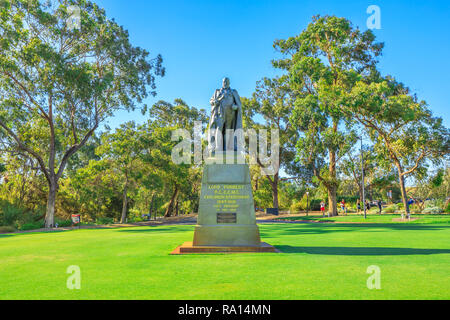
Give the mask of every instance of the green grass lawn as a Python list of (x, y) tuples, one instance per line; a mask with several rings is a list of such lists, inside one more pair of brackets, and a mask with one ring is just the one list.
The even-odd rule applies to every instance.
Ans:
[[(0, 299), (450, 299), (450, 226), (446, 224), (407, 224), (265, 224), (260, 226), (262, 240), (278, 247), (283, 253), (220, 254), (172, 256), (168, 254), (178, 245), (193, 238), (193, 226), (171, 226), (106, 229), (90, 229), (61, 232), (0, 235)], [(66, 286), (68, 275), (66, 271), (69, 265), (78, 265), (81, 269), (81, 290), (69, 290)], [(369, 265), (378, 265), (381, 270), (381, 290), (369, 290), (365, 284), (369, 276), (366, 272)]]
[[(309, 221), (332, 222), (365, 223), (395, 223), (404, 224), (406, 221), (393, 221), (393, 219), (400, 219), (402, 215), (398, 214), (384, 214), (380, 215), (376, 214), (367, 214), (366, 218), (362, 215), (350, 214), (346, 216), (341, 215), (333, 217), (323, 217), (320, 215), (298, 216), (290, 217), (285, 217), (276, 219), (276, 220), (299, 221)], [(410, 219), (418, 219), (416, 220), (407, 221), (407, 223), (420, 224), (450, 224), (450, 214), (438, 214), (432, 215), (416, 214), (412, 214)]]

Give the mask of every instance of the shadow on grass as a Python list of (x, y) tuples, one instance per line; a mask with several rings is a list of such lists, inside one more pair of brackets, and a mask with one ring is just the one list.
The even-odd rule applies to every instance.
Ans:
[(275, 237), (279, 235), (294, 235), (317, 234), (322, 234), (338, 232), (351, 232), (355, 231), (374, 232), (382, 232), (390, 230), (401, 231), (425, 231), (444, 230), (448, 230), (450, 226), (438, 225), (414, 225), (392, 224), (375, 223), (373, 224), (367, 223), (359, 224), (355, 223), (349, 224), (342, 223), (338, 224), (307, 224), (303, 223), (299, 224), (281, 224), (276, 223), (270, 225), (270, 228), (266, 228), (261, 231), (261, 236), (271, 237)]
[(55, 230), (45, 231), (41, 231), (29, 230), (31, 231), (18, 232), (6, 234), (0, 234), (0, 238), (10, 237), (14, 236), (16, 237), (20, 236), (33, 235), (40, 234), (38, 235), (49, 234), (55, 234), (69, 232), (74, 231), (72, 230)]
[(127, 229), (117, 229), (118, 232), (138, 233), (153, 232), (178, 232), (189, 231), (193, 231), (193, 224), (192, 226), (178, 225), (171, 227), (169, 227), (151, 226), (144, 229), (141, 228), (137, 229), (131, 229), (133, 228)]
[(303, 253), (323, 255), (338, 255), (361, 256), (372, 256), (395, 255), (421, 255), (444, 254), (450, 254), (450, 249), (425, 249), (403, 248), (374, 247), (309, 247), (285, 246), (281, 245), (275, 247), (283, 253)]
[(0, 238), (12, 237), (16, 235), (13, 234), (0, 234)]

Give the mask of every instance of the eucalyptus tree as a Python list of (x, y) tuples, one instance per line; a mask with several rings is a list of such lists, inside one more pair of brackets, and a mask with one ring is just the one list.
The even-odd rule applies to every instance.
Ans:
[(351, 118), (342, 113), (344, 98), (350, 91), (361, 75), (372, 74), (384, 44), (375, 42), (375, 36), (370, 30), (363, 32), (352, 26), (351, 22), (346, 19), (333, 16), (315, 16), (312, 21), (300, 35), (283, 40), (276, 41), (274, 46), (286, 57), (273, 62), (274, 66), (287, 71), (290, 78), (291, 87), (296, 97), (295, 105), (290, 118), (292, 125), (302, 132), (302, 136), (298, 139), (297, 150), (297, 158), (303, 165), (311, 167), (317, 180), (326, 187), (328, 193), (329, 207), (330, 214), (337, 215), (336, 192), (338, 186), (337, 171), (338, 161), (355, 141), (356, 137), (352, 129)]
[[(257, 130), (267, 130), (269, 141), (271, 141), (271, 130), (277, 130), (279, 138), (279, 160), (280, 168), (288, 169), (289, 173), (294, 170), (289, 170), (295, 157), (295, 143), (299, 134), (292, 125), (289, 120), (294, 103), (294, 97), (286, 76), (272, 78), (264, 78), (257, 83), (256, 90), (251, 99), (242, 98), (244, 118), (247, 127)], [(271, 175), (266, 175), (272, 191), (272, 204), (273, 208), (278, 208), (280, 203), (278, 199), (280, 176), (278, 171)], [(264, 161), (258, 157), (256, 161), (260, 169), (265, 168)], [(255, 116), (260, 116), (263, 120), (262, 122), (255, 120)]]
[[(155, 77), (164, 75), (161, 55), (150, 60), (148, 51), (131, 45), (128, 32), (107, 16), (104, 10), (88, 0), (53, 0), (49, 1), (27, 0), (2, 0), (0, 5), (0, 130), (6, 135), (10, 145), (36, 159), (49, 187), (45, 223), (47, 227), (54, 225), (55, 203), (59, 182), (71, 157), (84, 146), (103, 121), (120, 108), (130, 110), (150, 94), (155, 96)], [(79, 26), (69, 23), (78, 13)]]
[(134, 122), (128, 122), (123, 124), (112, 133), (105, 133), (102, 137), (102, 144), (97, 148), (96, 153), (103, 159), (107, 159), (116, 172), (122, 182), (122, 210), (120, 222), (125, 223), (127, 219), (129, 193), (132, 182), (136, 185), (142, 173), (141, 171), (137, 169), (144, 147), (140, 137), (144, 131), (142, 127), (138, 127)]
[(373, 151), (373, 148), (370, 147), (363, 150), (363, 161), (362, 161), (360, 152), (357, 152), (356, 148), (351, 148), (342, 160), (340, 170), (343, 174), (351, 179), (356, 185), (358, 189), (359, 194), (360, 202), (363, 203), (363, 193), (362, 174), (363, 171), (366, 178), (375, 172), (374, 171), (377, 165), (376, 159), (376, 155)]
[[(207, 117), (205, 110), (189, 106), (186, 102), (181, 99), (177, 99), (172, 103), (164, 101), (159, 101), (150, 108), (149, 113), (151, 117), (147, 126), (148, 133), (145, 137), (148, 150), (145, 156), (145, 161), (152, 163), (164, 182), (164, 191), (170, 194), (164, 216), (168, 217), (172, 216), (180, 199), (184, 197), (196, 205), (199, 189), (198, 184), (201, 178), (196, 169), (196, 167), (189, 164), (177, 164), (172, 161), (172, 149), (180, 142), (176, 141), (172, 141), (172, 134), (175, 130), (182, 129), (191, 131), (191, 137), (196, 122), (202, 123), (202, 128), (204, 129)], [(192, 195), (196, 193), (196, 198)]]
[(183, 193), (187, 194), (194, 183), (190, 180), (191, 176), (191, 164), (177, 164), (172, 161), (172, 151), (178, 142), (172, 140), (172, 133), (180, 127), (172, 126), (155, 119), (155, 121), (150, 121), (146, 124), (145, 131), (142, 136), (143, 146), (143, 151), (140, 157), (147, 169), (146, 175), (152, 175), (151, 179), (147, 180), (146, 184), (157, 192), (156, 196), (163, 199), (165, 208), (164, 217), (171, 217), (176, 210), (177, 204)]
[(374, 143), (375, 151), (381, 155), (380, 159), (384, 159), (395, 167), (397, 171), (402, 198), (406, 214), (409, 215), (409, 208), (405, 182), (408, 177), (420, 170), (425, 171), (431, 164), (440, 165), (450, 153), (450, 130), (443, 125), (441, 118), (434, 117), (425, 102), (418, 99), (407, 87), (388, 76), (374, 79), (362, 79), (352, 88), (352, 92), (347, 98), (348, 114), (350, 115), (365, 127)]
[(415, 187), (411, 188), (410, 195), (415, 201), (421, 211), (425, 208), (426, 200), (432, 198), (442, 200), (436, 197), (436, 193), (438, 193), (439, 188), (443, 186), (445, 176), (445, 172), (443, 168), (438, 168), (435, 173), (431, 175), (423, 173), (419, 171), (415, 176)]
[(83, 221), (94, 221), (101, 217), (120, 218), (123, 207), (123, 175), (112, 160), (106, 158), (98, 160), (91, 160), (85, 167), (79, 168), (75, 171), (70, 173), (66, 178), (61, 179), (58, 200), (59, 215), (62, 213), (67, 215), (74, 214), (81, 214)]
[(149, 111), (151, 117), (161, 124), (168, 126), (179, 128), (183, 128), (189, 130), (193, 129), (196, 121), (200, 122), (205, 123), (207, 119), (206, 113), (204, 109), (198, 109), (194, 107), (189, 106), (183, 99), (178, 98), (172, 103), (163, 100), (159, 101), (152, 106)]
[(45, 207), (45, 203), (46, 185), (45, 179), (40, 172), (35, 159), (29, 157), (26, 153), (12, 152), (8, 152), (4, 154), (4, 160), (6, 164), (4, 167), (4, 179), (1, 179), (1, 167), (0, 170), (0, 199), (2, 198), (18, 207), (27, 209), (35, 212), (39, 211), (40, 213), (39, 217), (42, 219), (43, 217), (41, 208)]

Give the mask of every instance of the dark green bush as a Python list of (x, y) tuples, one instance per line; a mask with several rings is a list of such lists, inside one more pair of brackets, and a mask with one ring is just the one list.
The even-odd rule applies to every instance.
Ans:
[(306, 210), (307, 208), (308, 207), (309, 211), (319, 211), (320, 209), (320, 204), (322, 200), (318, 199), (308, 199), (309, 205), (310, 206), (307, 206), (306, 198), (306, 194), (301, 200), (302, 201), (294, 201), (290, 208), (291, 213), (294, 213)]
[(20, 226), (23, 226), (27, 224), (36, 224), (36, 221), (39, 220), (43, 213), (42, 208), (37, 209), (34, 213), (30, 210), (16, 205), (4, 200), (0, 200), (0, 225), (7, 226), (11, 226), (20, 229)]
[(97, 219), (96, 224), (103, 225), (113, 224), (114, 223), (114, 219), (112, 218), (106, 217), (102, 217)]
[(18, 228), (19, 230), (24, 231), (34, 230), (44, 228), (44, 223), (42, 222), (30, 222), (22, 225), (19, 225)]
[(345, 200), (345, 203), (348, 204), (352, 203), (356, 203), (359, 198), (358, 196), (337, 196), (337, 201), (338, 203), (342, 201), (343, 200)]
[(17, 221), (22, 219), (24, 214), (24, 211), (16, 206), (8, 202), (4, 201), (3, 201), (1, 202), (0, 203), (0, 225), (8, 226), (12, 226), (16, 224)]
[(17, 230), (13, 227), (9, 226), (0, 226), (0, 234), (5, 233), (12, 233), (16, 231)]
[(395, 213), (400, 210), (399, 209), (398, 205), (394, 205), (396, 204), (388, 206), (382, 210), (382, 213)]
[(57, 220), (56, 222), (58, 225), (58, 227), (68, 227), (72, 226), (72, 220)]
[(427, 207), (429, 208), (425, 208), (423, 211), (424, 214), (439, 214), (443, 212), (443, 210), (441, 208), (437, 207)]

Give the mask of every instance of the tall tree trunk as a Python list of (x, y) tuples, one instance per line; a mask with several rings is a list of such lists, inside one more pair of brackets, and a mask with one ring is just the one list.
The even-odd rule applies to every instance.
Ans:
[(45, 219), (45, 226), (46, 228), (50, 228), (54, 227), (55, 206), (56, 202), (56, 196), (58, 188), (58, 184), (54, 176), (51, 183), (49, 183), (49, 191), (48, 195), (46, 212)]
[(178, 187), (176, 184), (173, 195), (172, 196), (168, 206), (165, 213), (164, 217), (171, 217), (173, 212), (175, 202), (177, 198), (178, 194)]
[[(405, 184), (405, 179), (403, 173), (402, 175), (403, 171), (401, 166), (398, 162), (396, 165), (398, 165), (397, 166), (399, 178), (399, 183), (402, 197), (402, 201), (404, 206), (405, 213), (409, 219), (410, 211), (408, 201)], [(402, 219), (404, 215), (402, 213)]]
[(338, 215), (337, 208), (337, 198), (336, 194), (337, 190), (336, 181), (336, 153), (335, 151), (330, 149), (329, 152), (329, 175), (330, 183), (328, 189), (329, 212), (331, 216), (336, 216)]
[(149, 214), (150, 218), (149, 216), (150, 220), (151, 220), (153, 213), (154, 199), (155, 195), (156, 194), (152, 193), (151, 203), (150, 205)]
[[(24, 165), (23, 169), (22, 180), (20, 191), (19, 194), (19, 203), (22, 207), (24, 200), (26, 194), (25, 187), (27, 183), (27, 177), (25, 174), (26, 169)], [(31, 166), (32, 168), (32, 165)]]
[(125, 223), (126, 222), (128, 205), (128, 200), (127, 196), (128, 188), (128, 178), (126, 178), (126, 180), (123, 193), (123, 205), (121, 219), (121, 223)]
[(328, 193), (329, 215), (332, 216), (337, 216), (338, 214), (337, 209), (337, 205), (336, 188), (333, 184), (329, 189), (328, 187)]
[(279, 208), (278, 191), (279, 176), (278, 173), (273, 176), (273, 180), (269, 179), (268, 179), (271, 186), (272, 191), (273, 203), (273, 208), (277, 209)]
[(363, 192), (362, 185), (359, 183), (358, 182), (359, 194), (360, 204), (362, 209), (364, 208), (363, 205)]
[[(48, 120), (50, 127), (50, 145), (48, 165), (49, 171), (47, 178), (49, 185), (49, 192), (48, 196), (46, 216), (45, 221), (45, 227), (50, 228), (54, 227), (55, 206), (56, 202), (56, 195), (58, 188), (58, 175), (55, 174), (55, 160), (56, 156), (55, 139), (55, 133), (53, 123), (53, 112), (52, 97), (50, 94), (49, 99), (49, 115)], [(43, 169), (45, 172), (45, 166)]]

